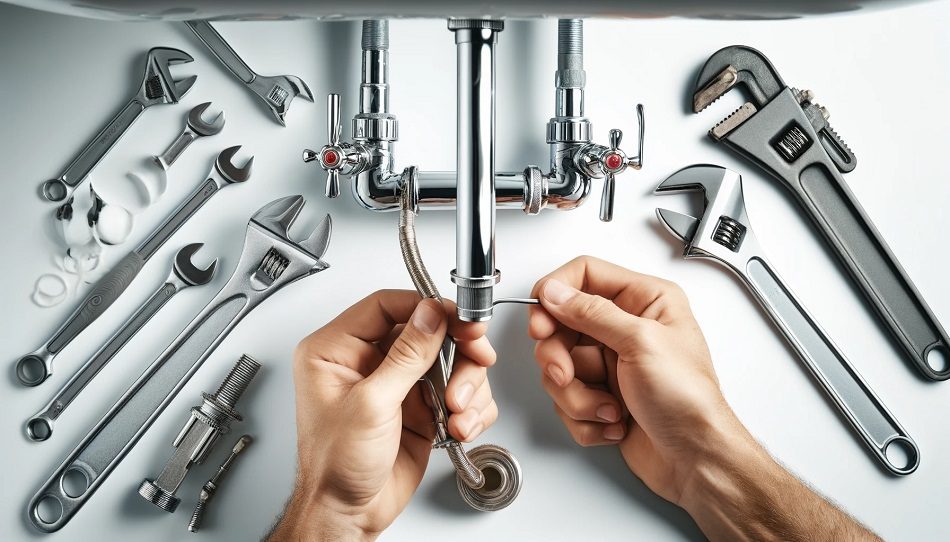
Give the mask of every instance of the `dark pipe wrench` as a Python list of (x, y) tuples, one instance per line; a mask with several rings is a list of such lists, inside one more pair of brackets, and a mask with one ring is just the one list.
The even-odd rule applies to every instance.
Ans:
[(790, 189), (912, 361), (926, 377), (935, 380), (950, 379), (950, 338), (933, 313), (846, 184), (842, 176), (856, 168), (856, 157), (829, 125), (827, 110), (815, 103), (811, 92), (789, 88), (761, 52), (745, 46), (729, 46), (712, 55), (701, 70), (693, 98), (693, 110), (698, 113), (733, 87), (743, 86), (751, 100), (709, 131), (714, 140), (723, 142), (779, 179)]

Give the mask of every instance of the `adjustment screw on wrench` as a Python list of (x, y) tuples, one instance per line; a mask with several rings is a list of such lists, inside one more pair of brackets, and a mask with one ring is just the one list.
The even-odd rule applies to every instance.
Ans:
[(193, 408), (189, 419), (173, 442), (176, 449), (158, 478), (154, 480), (145, 479), (137, 490), (143, 498), (168, 512), (174, 512), (180, 501), (174, 494), (183, 481), (192, 465), (203, 463), (215, 445), (219, 437), (229, 431), (231, 422), (242, 418), (235, 408), (237, 402), (246, 390), (260, 368), (260, 364), (245, 354), (239, 359), (213, 396), (204, 392), (202, 405)]
[(191, 143), (197, 138), (215, 135), (221, 131), (225, 124), (225, 116), (223, 111), (219, 112), (217, 116), (209, 122), (204, 121), (201, 116), (212, 103), (206, 102), (196, 106), (190, 110), (183, 131), (162, 155), (154, 157), (154, 161), (162, 169), (167, 171)]
[(187, 527), (190, 532), (197, 532), (202, 524), (208, 502), (213, 498), (219, 486), (221, 479), (230, 468), (238, 456), (254, 439), (249, 435), (243, 435), (234, 445), (231, 453), (228, 457), (219, 467), (215, 474), (205, 483), (200, 492), (196, 506)]
[(42, 194), (48, 200), (54, 202), (64, 202), (105, 156), (145, 109), (154, 105), (178, 103), (191, 88), (196, 80), (196, 75), (182, 80), (174, 80), (170, 74), (168, 66), (192, 62), (193, 58), (182, 50), (160, 47), (148, 50), (144, 79), (138, 91), (115, 117), (94, 138), (67, 167), (65, 171), (57, 178), (46, 181), (42, 186)]
[(244, 62), (223, 38), (207, 21), (186, 21), (185, 23), (224, 65), (256, 95), (268, 108), (281, 126), (285, 126), (285, 117), (291, 102), (298, 95), (310, 102), (313, 101), (312, 93), (306, 84), (298, 77), (290, 75), (278, 76), (263, 76), (256, 73)]
[(59, 418), (76, 397), (101, 370), (120, 350), (176, 293), (188, 287), (207, 284), (214, 276), (218, 260), (216, 258), (206, 269), (201, 269), (192, 264), (191, 257), (204, 245), (200, 243), (194, 243), (185, 246), (176, 254), (172, 268), (166, 280), (125, 323), (69, 380), (43, 409), (28, 420), (26, 430), (28, 437), (34, 441), (45, 441), (52, 435), (54, 422)]

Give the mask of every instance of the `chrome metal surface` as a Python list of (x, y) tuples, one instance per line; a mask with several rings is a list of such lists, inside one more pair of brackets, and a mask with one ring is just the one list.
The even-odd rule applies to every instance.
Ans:
[(140, 307), (70, 379), (41, 411), (31, 417), (26, 424), (26, 434), (32, 441), (44, 441), (52, 436), (55, 421), (61, 416), (76, 397), (119, 351), (175, 294), (188, 287), (207, 284), (214, 276), (218, 260), (216, 259), (205, 269), (198, 268), (191, 261), (191, 256), (204, 245), (200, 243), (192, 243), (179, 250), (174, 259), (172, 267), (165, 281)]
[(167, 171), (190, 144), (199, 137), (205, 137), (217, 134), (223, 129), (225, 122), (224, 111), (219, 112), (212, 121), (205, 121), (201, 116), (203, 112), (207, 110), (212, 102), (205, 102), (191, 109), (186, 119), (186, 124), (182, 132), (163, 154), (156, 156), (154, 160), (158, 166)]
[[(302, 196), (288, 196), (265, 205), (249, 221), (243, 250), (234, 272), (228, 281), (207, 305), (92, 429), (32, 497), (26, 510), (32, 526), (41, 531), (52, 532), (63, 527), (90, 498), (202, 364), (240, 321), (259, 304), (284, 286), (330, 267), (321, 259), (329, 243), (331, 224), (329, 214), (305, 240), (293, 241), (287, 232), (305, 203)], [(74, 469), (82, 472), (89, 485), (81, 494), (70, 496), (62, 487), (61, 478)], [(57, 517), (41, 517), (39, 503), (51, 500), (59, 504), (62, 513)]]
[[(904, 475), (914, 472), (919, 463), (919, 451), (915, 443), (832, 340), (806, 310), (770, 264), (755, 235), (746, 212), (740, 174), (719, 166), (695, 165), (683, 169), (663, 181), (656, 189), (656, 194), (696, 191), (704, 192), (705, 208), (700, 219), (665, 209), (657, 209), (657, 216), (670, 232), (686, 244), (684, 258), (705, 258), (717, 261), (738, 275), (752, 292), (815, 378), (877, 459), (893, 474)], [(906, 456), (906, 463), (898, 464), (887, 454), (890, 447), (902, 448)]]
[(232, 451), (225, 461), (220, 465), (215, 473), (203, 486), (199, 494), (198, 501), (187, 527), (190, 532), (197, 532), (203, 522), (206, 510), (208, 504), (219, 488), (222, 478), (231, 468), (236, 459), (253, 440), (251, 436), (245, 434), (239, 438), (232, 448)]

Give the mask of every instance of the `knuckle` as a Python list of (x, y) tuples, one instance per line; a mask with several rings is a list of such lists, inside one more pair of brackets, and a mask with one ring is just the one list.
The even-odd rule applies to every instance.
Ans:
[(388, 356), (391, 362), (396, 365), (405, 368), (412, 367), (424, 358), (425, 349), (420, 340), (408, 331), (404, 331), (403, 335), (392, 344), (389, 351)]
[(573, 435), (576, 442), (583, 447), (591, 447), (600, 443), (600, 436), (599, 427), (593, 424), (575, 424), (574, 426)]
[(601, 321), (606, 318), (610, 309), (610, 302), (600, 296), (594, 295), (578, 295), (573, 299), (577, 299), (577, 305), (576, 307), (580, 317), (593, 321)]

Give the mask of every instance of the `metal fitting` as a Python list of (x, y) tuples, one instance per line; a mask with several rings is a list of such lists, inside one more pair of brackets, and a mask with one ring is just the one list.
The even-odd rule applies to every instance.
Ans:
[(241, 415), (235, 410), (235, 406), (260, 368), (260, 364), (249, 356), (243, 354), (214, 394), (202, 393), (203, 403), (191, 409), (191, 415), (172, 444), (176, 449), (159, 476), (154, 480), (147, 479), (142, 482), (138, 491), (143, 498), (168, 512), (174, 512), (180, 501), (174, 494), (193, 465), (202, 463), (210, 453), (220, 436), (228, 432), (232, 421), (242, 419)]
[(231, 453), (228, 457), (219, 467), (215, 474), (205, 483), (200, 492), (197, 504), (188, 525), (189, 532), (197, 532), (202, 524), (207, 505), (215, 494), (223, 476), (229, 470), (239, 454), (254, 440), (250, 435), (243, 435), (234, 445)]

